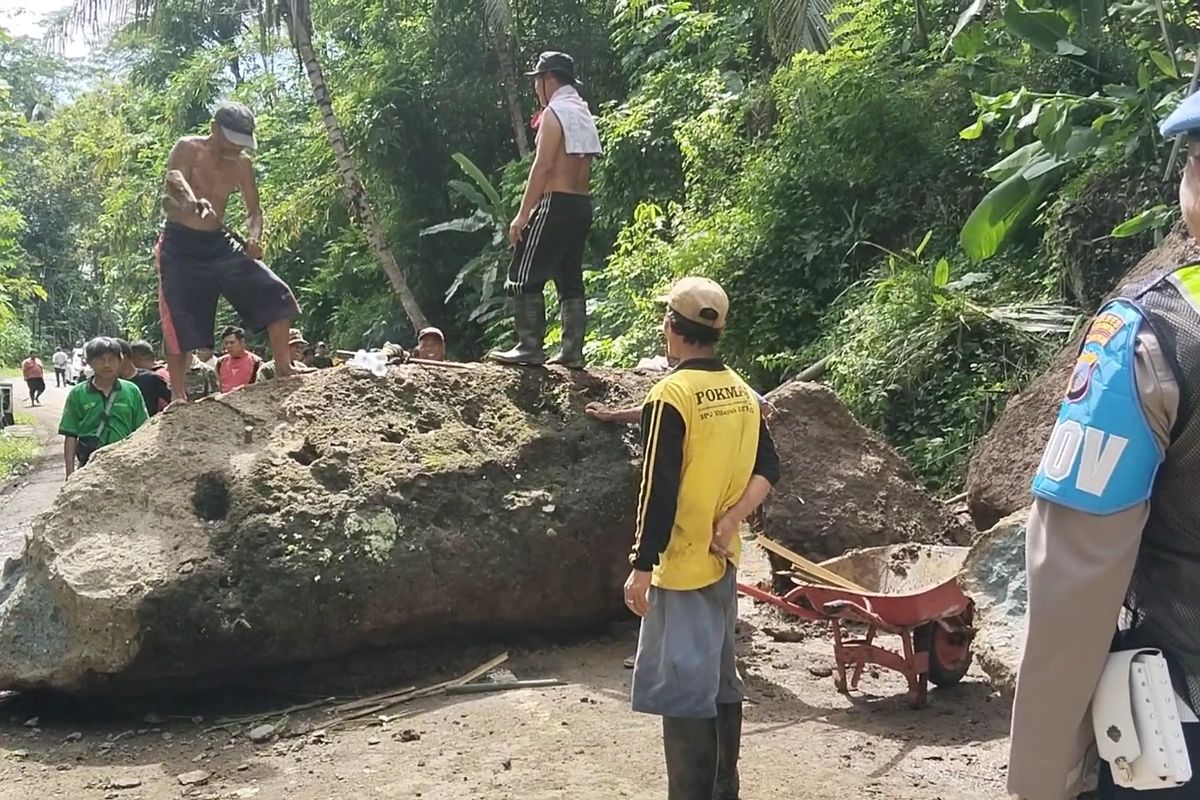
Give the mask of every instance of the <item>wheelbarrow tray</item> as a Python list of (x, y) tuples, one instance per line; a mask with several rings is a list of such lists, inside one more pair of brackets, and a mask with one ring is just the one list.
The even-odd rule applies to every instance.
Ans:
[[(795, 587), (781, 596), (739, 583), (739, 592), (802, 618), (830, 623), (833, 635), (838, 688), (844, 692), (857, 687), (865, 664), (875, 664), (901, 672), (909, 682), (908, 704), (917, 708), (925, 703), (929, 677), (941, 686), (958, 681), (969, 667), (973, 603), (962, 590), (957, 578), (970, 548), (907, 544), (861, 549), (821, 563), (823, 567), (861, 586), (862, 591), (817, 584), (793, 577)], [(902, 646), (900, 652), (881, 647), (875, 641), (880, 632), (900, 636)], [(851, 636), (844, 626), (845, 622), (862, 623), (867, 629), (864, 636)], [(846, 669), (854, 670), (848, 679)]]

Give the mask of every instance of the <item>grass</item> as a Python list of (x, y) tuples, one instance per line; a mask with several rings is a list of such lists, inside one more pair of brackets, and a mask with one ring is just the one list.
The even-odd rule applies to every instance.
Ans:
[[(38, 456), (41, 449), (41, 443), (37, 438), (17, 437), (9, 437), (0, 433), (0, 481), (4, 480), (20, 469), (34, 462)], [(33, 418), (22, 413), (16, 413), (15, 420), (18, 425), (33, 425)]]
[(15, 367), (17, 368), (0, 366), (0, 380), (16, 379), (20, 379), (22, 374), (19, 367)]

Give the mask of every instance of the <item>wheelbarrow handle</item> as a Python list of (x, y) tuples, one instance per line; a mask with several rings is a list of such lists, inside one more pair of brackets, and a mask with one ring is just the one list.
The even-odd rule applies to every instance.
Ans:
[(831, 600), (823, 604), (821, 608), (823, 614), (830, 618), (843, 619), (848, 619), (866, 624), (887, 629), (892, 627), (869, 608), (869, 600), (863, 598), (863, 605), (848, 599)]

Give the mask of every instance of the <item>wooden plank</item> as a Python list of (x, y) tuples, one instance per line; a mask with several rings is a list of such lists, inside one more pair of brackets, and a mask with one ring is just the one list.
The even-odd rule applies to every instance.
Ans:
[(352, 712), (332, 721), (329, 725), (336, 725), (375, 715), (393, 707), (412, 700), (445, 693), (447, 689), (471, 683), (508, 660), (509, 654), (504, 652), (460, 677), (419, 689), (411, 689), (367, 698), (340, 706), (332, 711), (337, 712)]
[(817, 577), (832, 586), (866, 594), (872, 594), (869, 590), (807, 559), (784, 546), (770, 539), (763, 535), (759, 535), (756, 540), (759, 545), (792, 563), (805, 573), (813, 577)]
[(458, 679), (449, 683), (453, 686), (461, 686), (472, 682), (483, 676), (508, 660), (509, 656), (509, 652), (505, 652), (486, 662)]
[(459, 695), (497, 692), (527, 688), (543, 688), (567, 685), (565, 681), (558, 679), (533, 679), (529, 680), (522, 680), (505, 683), (480, 683), (447, 687), (445, 691), (446, 695)]

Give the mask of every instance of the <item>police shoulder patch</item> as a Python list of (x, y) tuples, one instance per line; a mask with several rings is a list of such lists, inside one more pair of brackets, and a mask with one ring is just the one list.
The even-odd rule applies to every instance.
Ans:
[(1148, 499), (1162, 454), (1142, 408), (1135, 377), (1136, 338), (1142, 319), (1140, 308), (1120, 299), (1107, 305), (1091, 324), (1069, 378), (1064, 401), (1032, 486), (1034, 495), (1089, 513), (1112, 514)]

